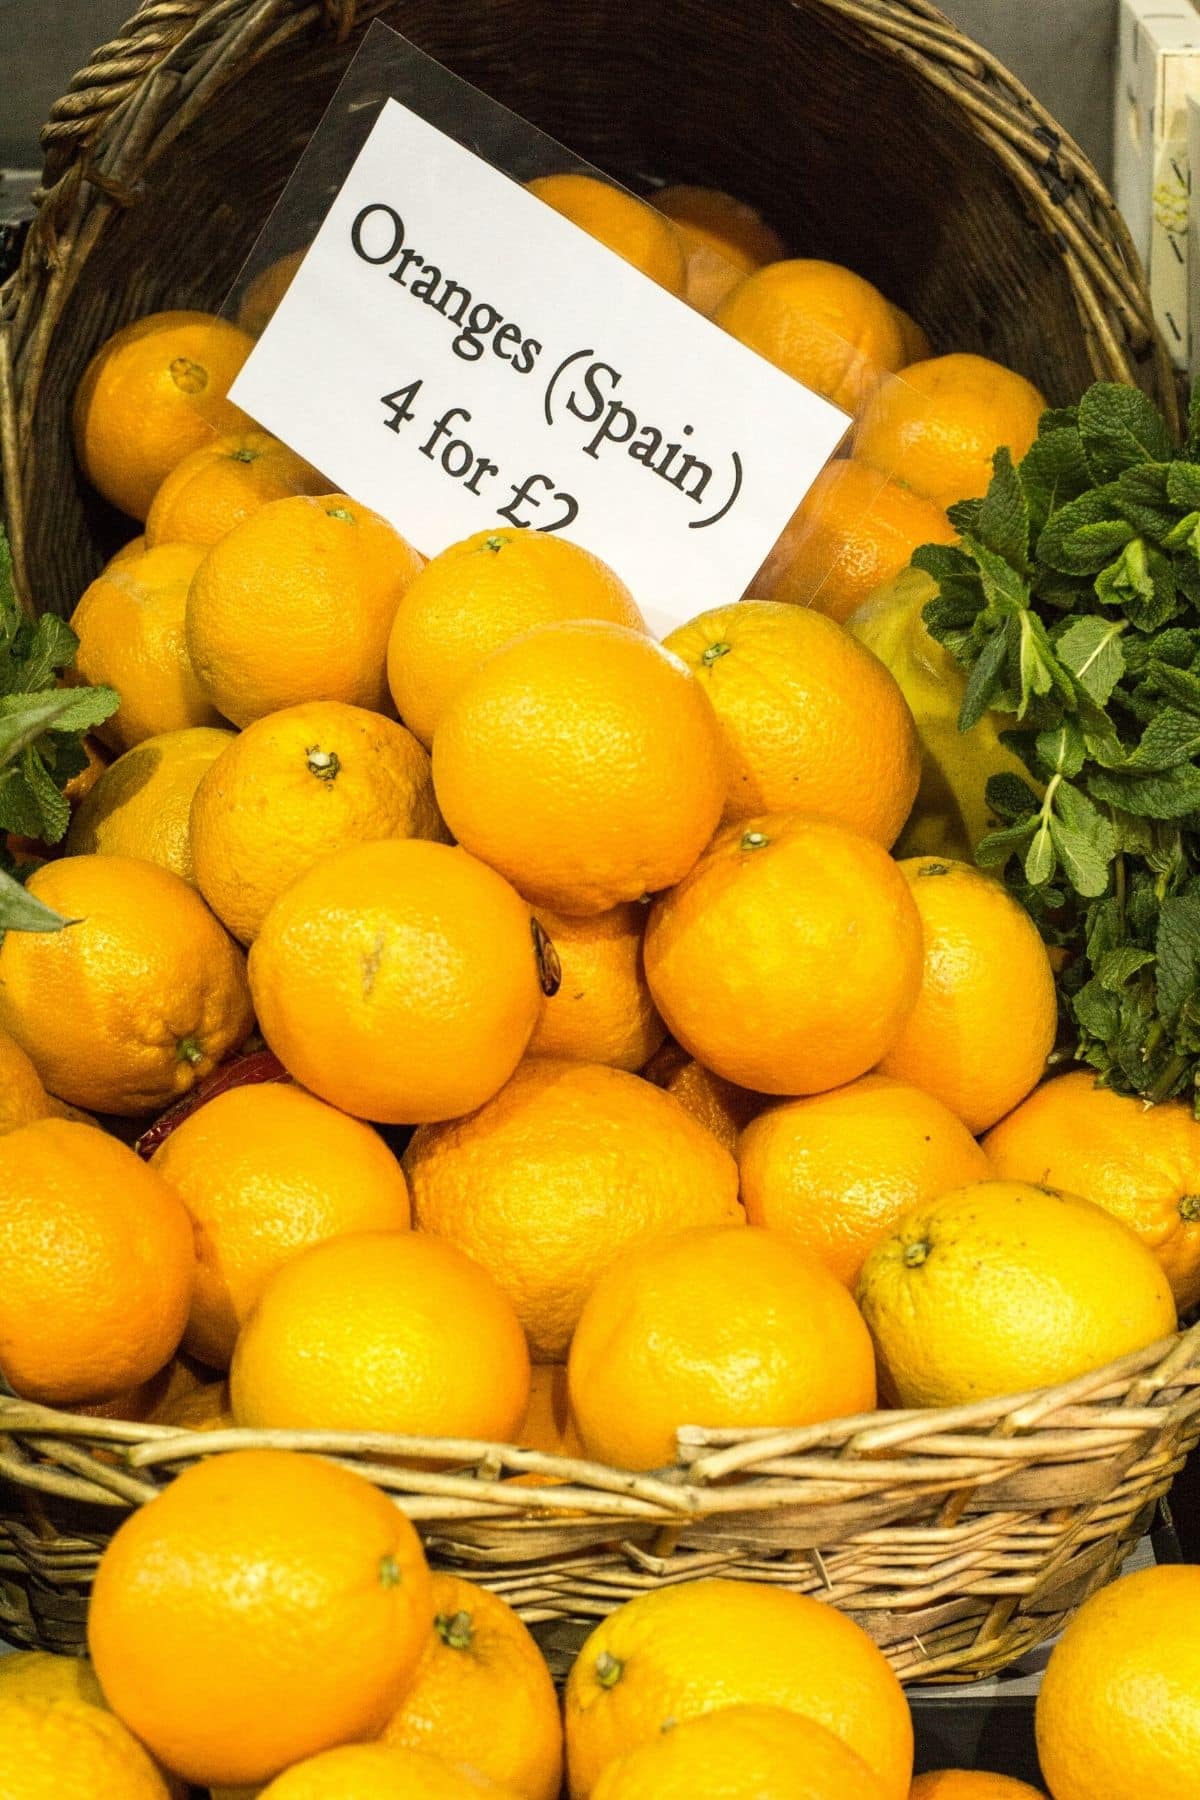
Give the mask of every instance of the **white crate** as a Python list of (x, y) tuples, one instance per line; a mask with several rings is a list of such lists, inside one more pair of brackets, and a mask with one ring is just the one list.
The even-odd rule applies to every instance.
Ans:
[[(1192, 0), (1122, 0), (1114, 117), (1114, 192), (1148, 272), (1155, 314), (1177, 367), (1189, 366), (1188, 194), (1189, 190), (1188, 97), (1200, 94), (1200, 14)], [(1193, 304), (1191, 331), (1200, 334), (1200, 319)]]

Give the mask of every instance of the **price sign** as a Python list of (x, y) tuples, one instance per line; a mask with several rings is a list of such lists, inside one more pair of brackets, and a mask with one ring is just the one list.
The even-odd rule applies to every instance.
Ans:
[(630, 586), (652, 625), (662, 631), (710, 606), (738, 598), (851, 423), (845, 414), (741, 345), (492, 165), (404, 105), (386, 100), (282, 300), (231, 391), (236, 404), (314, 464), (337, 486), (380, 513), (427, 555), (491, 524), (560, 533), (605, 558)]

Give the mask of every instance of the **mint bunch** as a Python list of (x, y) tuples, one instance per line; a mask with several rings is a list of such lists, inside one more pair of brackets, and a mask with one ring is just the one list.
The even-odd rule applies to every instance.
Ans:
[(35, 622), (26, 617), (15, 595), (8, 543), (0, 531), (0, 934), (6, 930), (53, 931), (67, 923), (26, 891), (17, 866), (3, 843), (7, 832), (53, 845), (64, 838), (71, 814), (62, 789), (87, 764), (82, 735), (115, 713), (120, 697), (108, 687), (62, 688), (57, 679), (73, 662), (79, 643), (73, 631), (59, 618), (47, 614)]
[(1078, 407), (1044, 413), (1037, 439), (1018, 466), (1000, 450), (987, 495), (949, 510), (961, 543), (924, 546), (913, 559), (940, 587), (923, 613), (927, 628), (970, 671), (958, 725), (967, 731), (990, 709), (1013, 715), (1013, 729), (1003, 734), (1032, 777), (996, 776), (988, 783), (988, 804), (1002, 825), (976, 848), (978, 863), (999, 870), (1050, 941), (1069, 951), (1059, 977), (1061, 1009), (1077, 1055), (1117, 1089), (1156, 1101), (1186, 1093), (1200, 1115), (1200, 388), (1193, 399), (1187, 444), (1177, 447), (1152, 403), (1137, 389), (1103, 382), (1088, 390)]

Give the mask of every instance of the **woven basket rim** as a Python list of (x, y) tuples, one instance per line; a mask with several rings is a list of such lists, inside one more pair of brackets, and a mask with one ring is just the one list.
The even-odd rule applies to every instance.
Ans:
[[(617, 1518), (679, 1521), (751, 1507), (804, 1503), (806, 1481), (849, 1481), (868, 1464), (873, 1478), (893, 1468), (897, 1482), (921, 1477), (913, 1471), (933, 1457), (942, 1479), (967, 1462), (984, 1465), (960, 1480), (972, 1484), (1018, 1460), (1030, 1467), (1051, 1445), (1056, 1463), (1093, 1448), (1095, 1430), (1146, 1430), (1146, 1415), (1196, 1414), (1200, 1437), (1200, 1323), (1063, 1383), (950, 1408), (876, 1410), (803, 1427), (735, 1429), (680, 1428), (678, 1461), (671, 1468), (638, 1474), (592, 1461), (477, 1440), (359, 1431), (221, 1429), (202, 1431), (167, 1424), (95, 1418), (0, 1395), (0, 1479), (74, 1499), (137, 1504), (158, 1494), (155, 1473), (166, 1475), (181, 1463), (236, 1449), (277, 1448), (316, 1453), (361, 1466), (378, 1484), (403, 1494), (470, 1502), (467, 1510), (527, 1514), (597, 1512)], [(15, 1437), (46, 1450), (56, 1444), (71, 1450), (58, 1479), (40, 1462), (24, 1462), (2, 1446)], [(390, 1457), (451, 1464), (451, 1470), (383, 1466)], [(512, 1476), (544, 1476), (563, 1485), (514, 1489)], [(795, 1466), (792, 1482), (773, 1478), (783, 1464)]]

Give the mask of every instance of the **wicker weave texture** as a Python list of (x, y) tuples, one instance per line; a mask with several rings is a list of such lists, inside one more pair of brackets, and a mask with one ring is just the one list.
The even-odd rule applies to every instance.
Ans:
[[(462, 1573), (504, 1595), (531, 1624), (551, 1626), (549, 1648), (568, 1655), (587, 1623), (646, 1588), (710, 1574), (782, 1584), (827, 1600), (855, 1618), (880, 1644), (903, 1679), (966, 1679), (994, 1672), (1057, 1630), (1072, 1609), (1120, 1568), (1200, 1434), (1200, 1331), (1200, 1327), (1056, 1389), (942, 1412), (885, 1412), (787, 1432), (684, 1431), (675, 1468), (645, 1477), (503, 1446), (365, 1435), (230, 1431), (189, 1434), (163, 1427), (69, 1416), (14, 1400), (0, 1401), (0, 1632), (34, 1646), (79, 1649), (88, 1588), (99, 1554), (121, 1517), (198, 1457), (234, 1448), (272, 1446), (334, 1455), (390, 1493), (419, 1526), (434, 1564)], [(514, 1487), (512, 1476), (554, 1476), (554, 1484)], [(396, 1464), (405, 1457), (442, 1465), (417, 1469)]]

